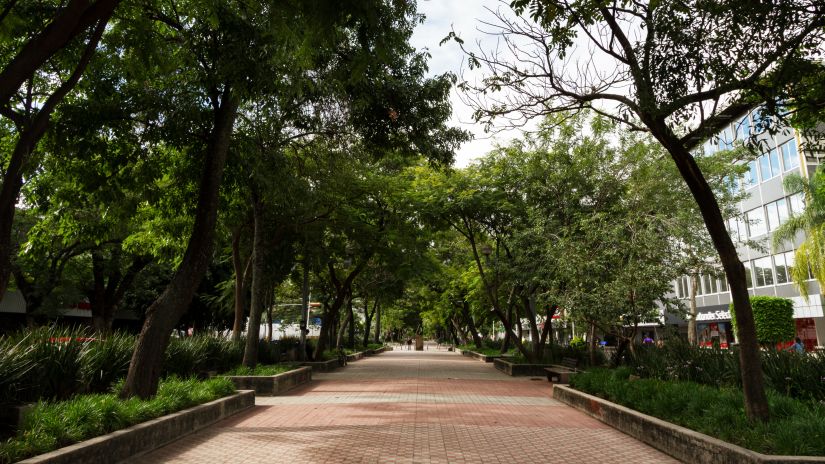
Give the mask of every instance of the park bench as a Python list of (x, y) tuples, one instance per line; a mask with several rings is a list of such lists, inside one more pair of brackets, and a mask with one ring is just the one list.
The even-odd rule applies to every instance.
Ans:
[(569, 357), (563, 357), (561, 364), (556, 364), (549, 366), (551, 367), (544, 368), (549, 382), (564, 384), (569, 383), (569, 374), (580, 372), (577, 368), (578, 363), (578, 359)]

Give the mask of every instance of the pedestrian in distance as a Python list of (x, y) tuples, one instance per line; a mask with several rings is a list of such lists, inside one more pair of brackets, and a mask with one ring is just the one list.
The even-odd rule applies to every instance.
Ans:
[(794, 344), (789, 347), (788, 349), (789, 351), (793, 351), (799, 353), (804, 353), (805, 351), (804, 346), (800, 338), (796, 336)]

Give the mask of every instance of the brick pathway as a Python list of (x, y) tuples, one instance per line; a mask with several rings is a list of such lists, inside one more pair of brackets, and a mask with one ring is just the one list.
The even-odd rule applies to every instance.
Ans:
[(602, 463), (665, 463), (677, 461), (551, 398), (551, 386), (544, 379), (512, 378), (498, 372), (492, 366), (451, 352), (429, 350), (424, 352), (394, 351), (355, 362), (333, 373), (314, 375), (313, 383), (280, 397), (257, 397), (255, 408), (160, 449), (134, 462), (213, 463)]

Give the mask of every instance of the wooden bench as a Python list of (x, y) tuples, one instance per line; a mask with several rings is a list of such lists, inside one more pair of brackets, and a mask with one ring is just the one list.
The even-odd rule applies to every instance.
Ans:
[(550, 367), (544, 368), (549, 382), (563, 384), (569, 383), (569, 375), (574, 373), (581, 372), (577, 369), (578, 359), (569, 357), (562, 358), (561, 364), (555, 365), (551, 365)]

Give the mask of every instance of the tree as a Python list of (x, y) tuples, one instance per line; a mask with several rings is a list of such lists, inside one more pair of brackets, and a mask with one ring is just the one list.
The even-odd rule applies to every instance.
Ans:
[[(717, 200), (690, 151), (728, 123), (729, 119), (759, 102), (782, 76), (791, 77), (787, 71), (798, 67), (799, 60), (810, 61), (817, 54), (825, 31), (825, 19), (820, 2), (803, 0), (776, 4), (720, 4), (704, 2), (638, 2), (591, 0), (561, 1), (547, 0), (515, 0), (510, 4), (521, 17), (509, 18), (499, 11), (497, 24), (491, 25), (515, 59), (492, 53), (469, 54), (472, 66), (486, 66), (491, 73), (477, 84), (461, 83), (477, 109), (476, 116), (488, 122), (499, 116), (509, 115), (520, 121), (533, 116), (589, 108), (636, 130), (647, 131), (665, 147), (696, 201), (728, 279), (740, 328), (740, 357), (747, 416), (756, 420), (768, 420), (769, 413), (743, 266), (725, 226), (725, 222)], [(504, 98), (492, 98), (499, 91), (503, 91)], [(580, 40), (587, 46), (576, 47)]]
[[(13, 139), (11, 153), (2, 155), (2, 184), (0, 188), (0, 299), (6, 291), (11, 270), (11, 234), (18, 198), (25, 174), (34, 170), (37, 163), (30, 158), (50, 124), (51, 118), (57, 107), (77, 85), (93, 57), (116, 6), (119, 0), (101, 0), (91, 3), (87, 0), (73, 0), (62, 8), (56, 8), (54, 16), (47, 26), (41, 30), (29, 31), (32, 26), (37, 27), (43, 11), (10, 2), (4, 9), (1, 21), (14, 22), (12, 34), (30, 39), (10, 41), (3, 51), (9, 59), (0, 73), (0, 112), (12, 125), (5, 135)], [(71, 46), (77, 37), (87, 35), (86, 44)], [(56, 72), (43, 70), (49, 60)]]
[(825, 168), (818, 167), (810, 179), (806, 179), (797, 174), (791, 174), (785, 177), (784, 184), (785, 190), (790, 194), (803, 194), (805, 199), (805, 208), (801, 214), (795, 214), (774, 231), (772, 239), (773, 248), (777, 249), (784, 243), (793, 243), (800, 232), (804, 233), (804, 240), (796, 249), (794, 256), (794, 264), (790, 269), (790, 275), (794, 285), (803, 297), (807, 298), (809, 293), (807, 282), (810, 273), (822, 286), (825, 281)]

